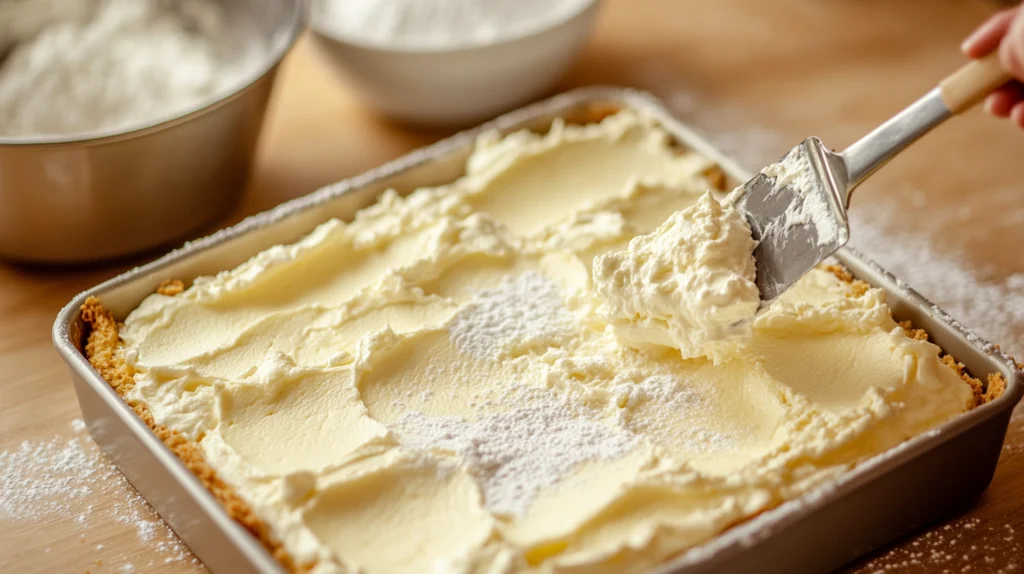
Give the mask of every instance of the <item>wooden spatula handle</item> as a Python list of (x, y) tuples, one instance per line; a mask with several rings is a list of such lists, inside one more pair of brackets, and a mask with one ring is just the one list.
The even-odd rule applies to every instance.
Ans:
[(999, 64), (997, 52), (994, 51), (986, 57), (969, 62), (943, 80), (939, 84), (942, 99), (952, 114), (957, 114), (967, 111), (993, 91), (1013, 79)]

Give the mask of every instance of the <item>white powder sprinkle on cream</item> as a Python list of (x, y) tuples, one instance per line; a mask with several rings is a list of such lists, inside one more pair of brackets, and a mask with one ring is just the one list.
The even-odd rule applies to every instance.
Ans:
[(525, 352), (541, 344), (547, 345), (552, 340), (557, 341), (571, 333), (573, 318), (564, 306), (558, 285), (544, 276), (534, 272), (529, 272), (515, 277), (506, 277), (497, 288), (481, 291), (472, 302), (454, 318), (449, 330), (452, 341), (461, 352), (480, 358), (499, 359), (507, 354)]
[(620, 384), (614, 388), (614, 400), (619, 407), (619, 422), (623, 427), (656, 443), (681, 447), (692, 452), (721, 452), (735, 447), (739, 437), (711, 429), (704, 425), (671, 425), (672, 419), (662, 416), (634, 416), (634, 410), (646, 403), (660, 409), (668, 409), (677, 417), (684, 419), (712, 416), (712, 403), (695, 388), (685, 384), (676, 377), (667, 375), (657, 375), (646, 378), (642, 382)]
[(419, 412), (407, 413), (394, 424), (393, 428), (404, 446), (420, 450), (437, 450), (454, 452), (477, 478), (482, 488), (487, 508), (494, 513), (520, 515), (525, 513), (538, 493), (544, 488), (555, 484), (581, 463), (588, 461), (618, 459), (632, 450), (638, 442), (637, 437), (611, 425), (588, 419), (576, 408), (563, 401), (550, 391), (535, 389), (520, 389), (508, 402), (520, 405), (510, 411), (487, 414), (472, 422), (455, 417), (432, 417)]

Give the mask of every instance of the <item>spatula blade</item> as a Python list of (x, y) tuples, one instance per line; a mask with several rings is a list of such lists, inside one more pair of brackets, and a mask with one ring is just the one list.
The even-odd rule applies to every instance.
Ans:
[(756, 266), (756, 280), (763, 307), (770, 303), (812, 268), (823, 261), (849, 240), (849, 230), (846, 209), (848, 193), (846, 170), (841, 158), (822, 144), (818, 138), (809, 138), (789, 151), (780, 161), (766, 168), (736, 192), (741, 194), (734, 201), (737, 208), (746, 216), (757, 244), (754, 251)]

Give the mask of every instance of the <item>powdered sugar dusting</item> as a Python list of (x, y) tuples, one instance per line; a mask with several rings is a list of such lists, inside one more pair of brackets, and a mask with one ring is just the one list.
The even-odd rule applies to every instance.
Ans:
[(896, 233), (884, 230), (887, 224), (895, 228), (894, 219), (898, 217), (897, 208), (883, 204), (877, 204), (872, 207), (850, 211), (851, 245), (866, 254), (895, 275), (905, 278), (914, 288), (933, 301), (947, 313), (989, 341), (1000, 344), (1003, 349), (1019, 359), (1024, 356), (1024, 331), (1020, 327), (1024, 322), (1024, 273), (1013, 274), (1000, 282), (983, 282), (977, 279), (971, 269), (960, 261), (956, 254), (936, 249), (926, 237), (905, 233)]
[(818, 246), (833, 244), (838, 240), (839, 229), (831, 207), (825, 199), (828, 192), (824, 189), (817, 177), (806, 150), (802, 144), (789, 152), (779, 162), (772, 164), (762, 171), (774, 180), (770, 195), (788, 188), (793, 191), (793, 200), (783, 215), (782, 220), (783, 228), (777, 231), (787, 236), (792, 227), (813, 226)]
[(918, 536), (915, 540), (884, 555), (867, 561), (858, 571), (875, 573), (904, 572), (971, 572), (1001, 574), (1018, 573), (1023, 566), (1024, 547), (1019, 541), (1015, 529), (1009, 524), (995, 525), (987, 524), (977, 518), (962, 518)]
[[(69, 425), (76, 434), (71, 438), (54, 437), (24, 441), (12, 450), (0, 452), (0, 526), (22, 528), (32, 524), (63, 522), (80, 532), (79, 538), (84, 543), (95, 525), (114, 522), (125, 525), (136, 533), (140, 545), (145, 544), (157, 550), (160, 556), (146, 566), (152, 567), (156, 562), (198, 565), (198, 561), (123, 477), (117, 469), (104, 458), (97, 447), (85, 433), (85, 423), (77, 418)], [(123, 561), (125, 548), (121, 545), (98, 544), (93, 547), (98, 556), (114, 553), (111, 557), (103, 556), (121, 572), (133, 572), (137, 566)], [(113, 504), (102, 503), (106, 499), (116, 499)]]
[[(87, 455), (78, 441), (53, 438), (45, 441), (23, 441), (15, 451), (0, 452), (0, 519), (5, 521), (32, 518), (44, 514), (59, 514), (69, 512), (68, 501), (85, 497), (93, 493), (93, 478), (100, 470), (94, 460)], [(35, 468), (45, 472), (32, 472)]]
[(795, 143), (793, 138), (785, 136), (776, 130), (757, 124), (757, 117), (745, 109), (722, 104), (720, 100), (702, 97), (680, 81), (681, 74), (660, 60), (651, 60), (635, 69), (636, 78), (632, 83), (650, 90), (664, 101), (673, 112), (690, 126), (696, 129), (714, 146), (745, 169), (756, 171), (776, 160)]
[(696, 389), (669, 375), (654, 375), (637, 384), (629, 383), (618, 385), (614, 391), (614, 399), (619, 408), (619, 422), (625, 428), (637, 434), (645, 436), (658, 443), (669, 444), (693, 452), (718, 452), (728, 450), (737, 446), (739, 436), (714, 430), (703, 425), (672, 425), (674, 419), (661, 416), (638, 417), (633, 415), (633, 410), (646, 402), (668, 410), (683, 420), (712, 415), (712, 402)]
[(550, 392), (537, 389), (522, 389), (513, 397), (506, 397), (515, 407), (509, 411), (487, 414), (474, 421), (453, 417), (432, 417), (420, 412), (407, 413), (392, 426), (402, 444), (413, 449), (453, 451), (477, 478), (482, 488), (487, 508), (494, 513), (518, 515), (524, 514), (540, 490), (556, 483), (585, 461), (618, 459), (628, 453), (637, 443), (637, 437), (614, 426), (588, 418), (579, 409), (563, 401)]
[(449, 329), (451, 340), (461, 352), (481, 358), (497, 359), (508, 353), (522, 352), (535, 346), (565, 337), (571, 328), (572, 317), (564, 306), (558, 285), (539, 273), (528, 272), (516, 277), (506, 277), (497, 288), (481, 291), (470, 305), (455, 317)]

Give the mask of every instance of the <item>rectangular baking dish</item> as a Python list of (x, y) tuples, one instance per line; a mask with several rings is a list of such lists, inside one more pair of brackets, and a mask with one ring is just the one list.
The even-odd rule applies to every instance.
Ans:
[[(88, 431), (126, 477), (210, 569), (216, 572), (280, 572), (281, 567), (246, 530), (232, 520), (198, 481), (146, 426), (86, 361), (80, 307), (93, 294), (120, 320), (167, 278), (189, 279), (234, 267), (265, 248), (297, 240), (329, 217), (349, 218), (388, 187), (405, 193), (420, 186), (443, 184), (458, 177), (478, 133), (489, 130), (545, 129), (556, 117), (579, 121), (605, 110), (631, 108), (651, 115), (677, 139), (677, 143), (712, 157), (735, 183), (745, 181), (750, 174), (708, 144), (706, 139), (674, 119), (663, 105), (648, 94), (624, 88), (596, 87), (569, 92), (507, 114), (482, 126), (418, 150), (364, 174), (327, 187), (247, 219), (237, 225), (188, 244), (151, 263), (129, 271), (76, 296), (59, 314), (53, 329), (54, 345), (69, 366)], [(964, 363), (976, 378), (1000, 372), (1009, 384), (1001, 397), (870, 460), (831, 483), (735, 527), (664, 565), (658, 571), (692, 574), (745, 572), (782, 573), (821, 572), (833, 569), (914, 529), (970, 504), (991, 482), (1012, 410), (1024, 392), (1021, 377), (1012, 360), (975, 335), (891, 275), (852, 249), (843, 249), (836, 258), (857, 277), (885, 290), (894, 315), (926, 330), (940, 347)]]

